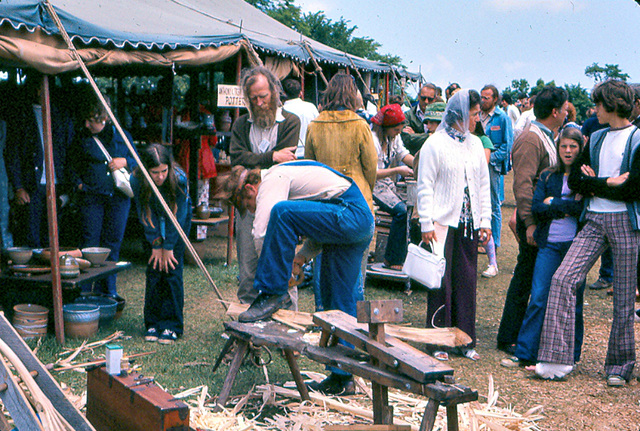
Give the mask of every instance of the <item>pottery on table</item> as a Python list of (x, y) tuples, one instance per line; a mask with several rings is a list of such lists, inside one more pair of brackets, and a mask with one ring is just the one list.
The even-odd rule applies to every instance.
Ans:
[(81, 249), (82, 257), (90, 262), (91, 262), (92, 266), (100, 266), (105, 262), (109, 255), (111, 251), (109, 248), (101, 247), (89, 247)]
[(210, 210), (210, 217), (216, 218), (221, 216), (223, 214), (224, 210), (223, 208), (213, 206), (215, 207), (210, 207), (209, 212)]
[[(60, 256), (65, 255), (69, 255), (75, 258), (82, 257), (82, 252), (76, 248), (60, 247), (58, 254)], [(36, 256), (45, 263), (50, 263), (51, 257), (51, 248), (44, 248), (36, 252)]]
[(23, 265), (27, 263), (31, 258), (33, 254), (33, 249), (26, 247), (10, 247), (4, 250), (14, 265)]
[(65, 254), (65, 255), (60, 256), (60, 264), (59, 268), (60, 272), (60, 276), (63, 278), (72, 278), (77, 277), (80, 273), (80, 267), (77, 261), (73, 256)]
[(205, 203), (198, 205), (195, 209), (195, 214), (198, 219), (205, 220), (209, 218), (211, 213), (210, 212), (209, 206)]

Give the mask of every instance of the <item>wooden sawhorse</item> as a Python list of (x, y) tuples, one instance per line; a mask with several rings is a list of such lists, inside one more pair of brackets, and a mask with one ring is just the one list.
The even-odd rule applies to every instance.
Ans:
[[(294, 352), (299, 352), (317, 362), (335, 367), (372, 381), (374, 422), (376, 426), (393, 425), (393, 409), (388, 403), (388, 388), (392, 387), (404, 391), (425, 396), (429, 399), (419, 431), (432, 431), (439, 406), (444, 405), (447, 411), (448, 431), (458, 431), (457, 404), (478, 400), (477, 392), (465, 386), (454, 384), (453, 369), (419, 350), (393, 337), (385, 336), (384, 323), (402, 321), (402, 301), (374, 301), (357, 303), (359, 320), (368, 323), (368, 327), (341, 311), (318, 312), (313, 315), (314, 323), (322, 328), (320, 346), (313, 346), (304, 341), (300, 332), (273, 321), (250, 323), (228, 322), (224, 324), (229, 338), (214, 366), (214, 372), (233, 344), (238, 345), (217, 402), (219, 407), (223, 407), (227, 401), (236, 376), (251, 345), (282, 348), (302, 400), (309, 400), (309, 393), (300, 373)], [(356, 348), (349, 348), (338, 344), (339, 339), (351, 344)]]

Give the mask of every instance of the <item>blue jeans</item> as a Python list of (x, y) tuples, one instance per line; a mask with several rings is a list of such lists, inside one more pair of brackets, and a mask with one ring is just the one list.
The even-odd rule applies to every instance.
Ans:
[[(83, 194), (83, 247), (108, 247), (111, 251), (107, 260), (112, 261), (118, 261), (122, 242), (128, 217), (131, 201), (128, 197), (118, 192), (111, 196), (87, 193)], [(96, 283), (97, 291), (113, 296), (117, 294), (116, 283), (116, 275), (114, 274), (104, 280)]]
[[(522, 361), (531, 362), (537, 361), (539, 343), (546, 310), (552, 277), (562, 262), (572, 243), (572, 241), (558, 243), (547, 243), (545, 247), (539, 249), (537, 255), (534, 269), (530, 300), (518, 336), (515, 355)], [(574, 352), (575, 362), (579, 362), (584, 331), (583, 324), (583, 306), (584, 282), (576, 293), (575, 347)]]
[[(321, 268), (322, 252), (313, 259), (313, 274), (312, 283), (315, 300), (315, 311), (324, 311), (325, 309), (322, 299), (320, 280), (321, 280), (320, 269)], [(364, 301), (364, 290), (365, 274), (363, 274), (362, 265), (361, 270), (356, 286), (356, 301)], [(362, 264), (366, 270), (366, 261)], [(366, 260), (366, 257), (362, 258)]]
[(599, 271), (599, 277), (611, 283), (613, 279), (613, 253), (610, 245), (601, 256), (601, 265)]
[[(144, 318), (145, 328), (155, 327), (161, 332), (166, 329), (172, 330), (179, 335), (183, 334), (184, 324), (183, 310), (184, 306), (184, 286), (183, 279), (184, 253), (185, 247), (183, 242), (180, 238), (174, 249), (174, 256), (178, 262), (173, 270), (166, 272), (159, 271), (148, 265), (146, 271), (146, 285), (144, 303)], [(189, 232), (188, 228), (184, 231)]]
[(492, 214), (491, 221), (492, 237), (494, 238), (495, 246), (500, 247), (501, 230), (502, 222), (502, 216), (501, 212), (502, 198), (504, 195), (504, 185), (502, 176), (491, 164), (489, 167), (491, 204)]
[(297, 200), (280, 202), (273, 207), (259, 260), (253, 288), (260, 292), (282, 295), (287, 292), (290, 275), (298, 237), (303, 236), (322, 245), (322, 254), (320, 276), (320, 282), (322, 303), (326, 310), (337, 309), (356, 317), (356, 293), (354, 288), (358, 281), (362, 256), (372, 237), (373, 231), (373, 217), (368, 205), (356, 185), (354, 183), (340, 198), (329, 201), (319, 201)]

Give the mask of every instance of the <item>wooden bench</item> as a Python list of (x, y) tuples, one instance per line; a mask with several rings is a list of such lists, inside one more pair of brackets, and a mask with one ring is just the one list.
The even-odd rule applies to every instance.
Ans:
[[(225, 405), (240, 367), (251, 345), (274, 347), (282, 350), (302, 399), (309, 400), (309, 394), (301, 375), (295, 358), (297, 351), (317, 362), (335, 367), (372, 381), (374, 424), (391, 426), (393, 422), (393, 409), (388, 404), (388, 387), (424, 396), (429, 399), (421, 425), (420, 430), (427, 431), (433, 429), (439, 405), (446, 406), (448, 430), (458, 431), (457, 405), (478, 399), (477, 391), (455, 383), (452, 368), (421, 351), (395, 338), (385, 334), (384, 324), (402, 321), (402, 302), (398, 300), (387, 301), (364, 301), (358, 303), (358, 320), (340, 311), (326, 311), (313, 314), (314, 323), (323, 329), (319, 346), (310, 345), (304, 341), (302, 332), (273, 321), (251, 323), (229, 322), (224, 323), (229, 338), (214, 366), (214, 372), (233, 344), (237, 347), (217, 402), (221, 408)], [(352, 344), (355, 348), (349, 348), (338, 344), (339, 340)], [(364, 329), (362, 323), (368, 324), (368, 330)]]

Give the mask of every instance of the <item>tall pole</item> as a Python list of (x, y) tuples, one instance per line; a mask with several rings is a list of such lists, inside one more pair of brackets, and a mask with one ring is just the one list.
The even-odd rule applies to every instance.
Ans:
[(44, 148), (44, 155), (46, 178), (46, 198), (48, 221), (49, 243), (51, 250), (52, 289), (55, 331), (57, 342), (63, 345), (65, 341), (64, 332), (62, 302), (62, 293), (59, 263), (59, 249), (57, 216), (55, 182), (55, 177), (53, 157), (52, 130), (51, 132), (51, 108), (50, 103), (49, 80), (47, 75), (44, 75), (42, 82), (42, 97), (41, 101), (42, 109)]

